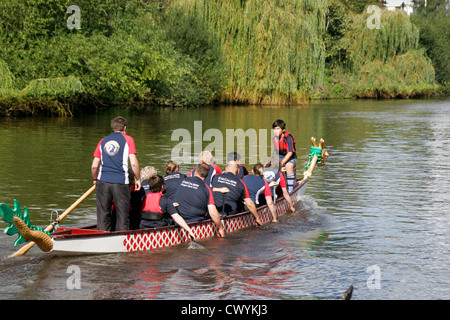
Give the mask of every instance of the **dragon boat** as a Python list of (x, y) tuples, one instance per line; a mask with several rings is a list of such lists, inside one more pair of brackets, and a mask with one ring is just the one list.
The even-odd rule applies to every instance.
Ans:
[[(30, 242), (9, 257), (24, 255), (35, 243), (43, 251), (58, 255), (71, 254), (99, 254), (129, 252), (149, 250), (177, 245), (193, 241), (185, 230), (177, 225), (173, 225), (164, 227), (123, 231), (105, 231), (97, 230), (95, 224), (81, 227), (60, 227), (59, 222), (93, 192), (95, 185), (57, 219), (44, 229), (31, 225), (27, 208), (24, 208), (24, 213), (21, 212), (20, 204), (14, 199), (14, 210), (4, 203), (0, 203), (0, 212), (4, 221), (11, 224), (4, 231), (9, 235), (20, 234), (14, 245), (28, 241)], [(301, 197), (305, 192), (308, 182), (316, 165), (324, 165), (329, 153), (323, 148), (324, 139), (317, 146), (315, 138), (311, 138), (313, 145), (310, 150), (309, 161), (302, 178), (297, 180), (290, 194), (293, 204), (301, 201)], [(257, 225), (254, 216), (248, 211), (227, 216), (221, 218), (226, 234)], [(197, 240), (217, 236), (217, 229), (212, 219), (188, 223)], [(278, 187), (275, 207), (277, 216), (284, 216), (289, 210), (288, 200), (283, 197)], [(273, 220), (268, 205), (256, 208), (262, 224), (267, 224)]]

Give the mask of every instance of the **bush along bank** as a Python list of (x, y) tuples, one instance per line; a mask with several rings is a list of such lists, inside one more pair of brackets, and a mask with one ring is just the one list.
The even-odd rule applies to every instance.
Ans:
[(315, 93), (316, 98), (406, 98), (429, 97), (445, 93), (445, 87), (436, 82), (434, 65), (420, 44), (420, 29), (412, 23), (409, 17), (402, 12), (393, 12), (385, 10), (380, 10), (379, 28), (368, 28), (368, 22), (371, 18), (371, 14), (366, 12), (359, 14), (345, 12), (339, 1), (332, 1), (330, 8), (329, 31), (326, 35), (330, 38), (327, 54), (327, 66), (324, 83), (318, 87)]
[(437, 84), (434, 67), (436, 61), (428, 58), (429, 53), (420, 37), (420, 30), (405, 13), (380, 11), (380, 28), (369, 28), (367, 22), (372, 14), (351, 12), (342, 0), (311, 0), (261, 1), (251, 0), (209, 1), (205, 0), (139, 1), (117, 0), (113, 2), (79, 0), (77, 6), (81, 11), (80, 28), (69, 28), (73, 12), (67, 12), (67, 2), (60, 0), (26, 0), (18, 2), (4, 1), (0, 3), (0, 116), (13, 116), (41, 114), (67, 116), (119, 105), (146, 106), (196, 106), (215, 103), (270, 104), (295, 104), (318, 98), (403, 98), (429, 96), (446, 92), (443, 86)]

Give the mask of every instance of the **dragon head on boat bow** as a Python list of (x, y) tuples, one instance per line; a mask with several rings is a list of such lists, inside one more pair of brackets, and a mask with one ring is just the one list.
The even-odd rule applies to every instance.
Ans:
[(305, 170), (303, 174), (305, 179), (309, 178), (311, 176), (315, 166), (317, 165), (321, 166), (325, 165), (325, 161), (329, 156), (329, 155), (326, 149), (324, 149), (324, 139), (321, 138), (319, 142), (319, 146), (318, 144), (317, 146), (316, 139), (312, 136), (311, 141), (313, 145), (310, 149), (310, 152), (308, 164), (305, 166), (306, 172)]

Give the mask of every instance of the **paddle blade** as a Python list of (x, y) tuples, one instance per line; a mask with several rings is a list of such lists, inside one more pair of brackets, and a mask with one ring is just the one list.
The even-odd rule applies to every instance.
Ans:
[(188, 246), (188, 249), (205, 249), (204, 247), (196, 242), (190, 242)]
[(201, 245), (199, 244), (190, 236), (191, 241), (188, 246), (188, 249), (206, 249)]

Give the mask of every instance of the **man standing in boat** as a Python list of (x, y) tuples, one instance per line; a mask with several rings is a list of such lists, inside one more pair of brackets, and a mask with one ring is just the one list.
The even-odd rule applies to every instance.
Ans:
[(295, 182), (295, 172), (297, 159), (296, 154), (295, 145), (295, 141), (293, 137), (290, 133), (286, 131), (286, 125), (285, 121), (281, 120), (276, 120), (272, 125), (274, 133), (273, 143), (275, 150), (279, 156), (281, 162), (281, 166), (285, 169), (286, 173), (286, 177), (287, 187), (288, 192), (292, 192)]
[(180, 215), (187, 223), (204, 220), (209, 216), (215, 224), (218, 230), (218, 235), (222, 237), (225, 233), (224, 228), (221, 222), (220, 216), (215, 205), (213, 194), (209, 186), (205, 183), (205, 179), (208, 175), (210, 168), (208, 164), (203, 163), (197, 165), (195, 168), (194, 176), (184, 179), (178, 187), (174, 197), (174, 204), (177, 208)]
[[(128, 161), (130, 162), (133, 173), (135, 177), (135, 191), (140, 190), (141, 186), (139, 164), (136, 155), (136, 150), (134, 140), (131, 136), (126, 135), (127, 127), (127, 122), (125, 118), (121, 117), (116, 117), (111, 122), (112, 133), (100, 140), (94, 153), (94, 157), (91, 168), (92, 177), (96, 186), (97, 216), (97, 229), (107, 231), (116, 231), (129, 230), (129, 216), (130, 194), (128, 168)], [(111, 207), (113, 200), (116, 212), (116, 222), (115, 226), (111, 226)]]

